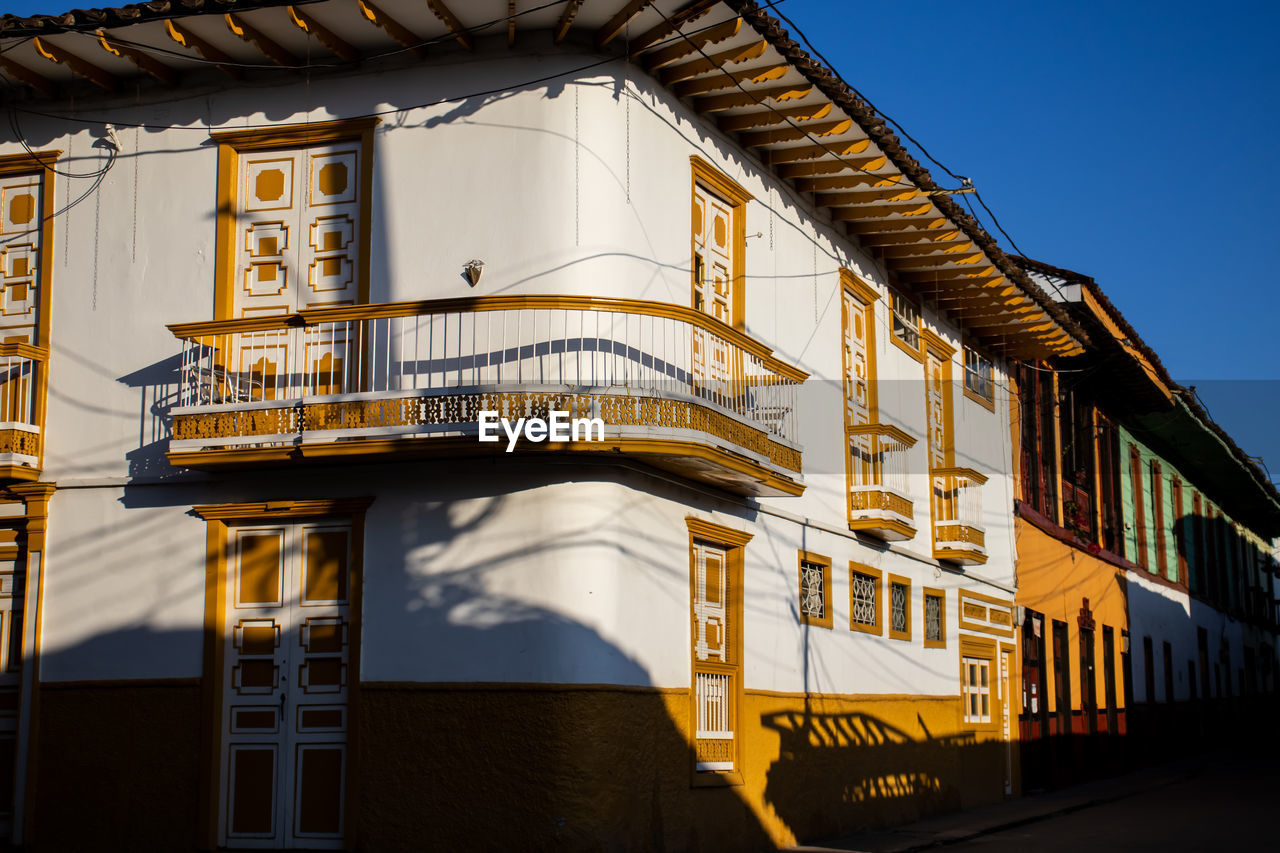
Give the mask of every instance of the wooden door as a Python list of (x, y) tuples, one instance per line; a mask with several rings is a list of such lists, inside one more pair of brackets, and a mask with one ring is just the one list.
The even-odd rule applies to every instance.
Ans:
[(229, 573), (224, 586), (226, 618), (221, 721), (220, 845), (239, 848), (285, 848), (338, 849), (343, 847), (347, 752), (349, 613), (351, 527), (342, 521), (232, 528), (230, 540)]
[[(733, 219), (733, 206), (700, 185), (695, 185), (693, 211), (693, 307), (729, 326), (734, 326), (734, 288), (735, 250)], [(730, 394), (734, 371), (734, 358), (727, 341), (722, 337), (701, 329), (694, 329), (692, 344), (694, 383), (716, 395)]]

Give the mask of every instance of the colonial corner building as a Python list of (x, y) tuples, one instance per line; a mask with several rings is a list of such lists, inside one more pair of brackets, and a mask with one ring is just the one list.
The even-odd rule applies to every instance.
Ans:
[(762, 850), (997, 800), (1145, 761), (1173, 737), (1245, 725), (1275, 693), (1280, 495), (1164, 367), (1089, 277), (1005, 254), (909, 154), (874, 111), (751, 0), (327, 0), (289, 5), (259, 0), (160, 2), (0, 22), (0, 72), (7, 125), (0, 147), (0, 829), (29, 850), (418, 849)]

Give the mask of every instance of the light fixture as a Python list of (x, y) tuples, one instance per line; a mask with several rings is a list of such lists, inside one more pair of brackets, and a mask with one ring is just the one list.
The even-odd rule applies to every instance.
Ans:
[(484, 262), (480, 260), (474, 259), (464, 263), (464, 273), (471, 286), (475, 286), (479, 280), (484, 266)]

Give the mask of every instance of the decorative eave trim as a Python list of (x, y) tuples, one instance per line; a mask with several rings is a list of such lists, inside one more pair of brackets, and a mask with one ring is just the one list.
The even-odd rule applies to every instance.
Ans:
[(225, 503), (193, 506), (192, 511), (204, 520), (232, 520), (353, 515), (365, 512), (376, 498), (370, 497), (360, 498), (308, 500), (284, 500), (242, 503)]

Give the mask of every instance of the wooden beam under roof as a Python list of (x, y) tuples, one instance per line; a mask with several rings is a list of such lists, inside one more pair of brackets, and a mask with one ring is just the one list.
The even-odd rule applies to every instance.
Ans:
[(911, 244), (903, 246), (890, 246), (880, 249), (880, 255), (887, 259), (899, 259), (925, 257), (940, 253), (944, 255), (953, 255), (966, 253), (974, 248), (973, 241), (952, 241), (937, 243)]
[(296, 6), (287, 6), (290, 18), (295, 25), (304, 32), (314, 37), (327, 49), (338, 57), (347, 61), (356, 61), (360, 58), (359, 53), (354, 47), (331, 31), (313, 17)]
[(1015, 332), (1019, 334), (1039, 334), (1052, 330), (1055, 325), (1053, 321), (1046, 317), (1043, 321), (1033, 325), (1026, 323), (1017, 323), (1006, 325), (972, 326), (967, 327), (967, 331), (977, 335), (993, 334), (1001, 332)]
[(746, 147), (752, 148), (798, 141), (812, 137), (836, 136), (846, 133), (853, 127), (853, 119), (845, 118), (840, 120), (741, 133), (739, 142)]
[(596, 32), (594, 38), (595, 48), (601, 49), (626, 28), (630, 21), (651, 4), (652, 0), (631, 0), (623, 7), (602, 26)]
[(788, 121), (807, 121), (825, 118), (831, 112), (833, 105), (828, 101), (794, 107), (774, 109), (770, 108), (718, 118), (717, 125), (724, 132), (736, 132), (784, 124)]
[[(866, 157), (816, 160), (794, 163), (783, 163), (777, 167), (779, 176), (788, 179), (845, 172), (857, 172), (868, 173), (883, 168), (888, 162), (884, 154)], [(775, 162), (770, 154), (768, 162)]]
[(664, 15), (664, 20), (630, 41), (629, 47), (630, 55), (635, 56), (675, 33), (686, 24), (696, 20), (711, 10), (720, 0), (694, 0), (669, 15)]
[(665, 87), (700, 76), (721, 70), (728, 65), (732, 65), (758, 58), (764, 54), (769, 46), (766, 40), (760, 39), (713, 55), (701, 57), (679, 65), (669, 66), (658, 73), (659, 80)]
[(891, 191), (896, 187), (902, 190), (915, 189), (914, 185), (904, 180), (901, 174), (894, 173), (881, 175), (877, 174), (849, 173), (849, 174), (821, 177), (808, 177), (796, 179), (796, 189), (802, 192), (817, 192), (847, 190), (859, 190), (865, 192), (881, 188)]
[(469, 33), (443, 0), (427, 0), (427, 4), (432, 12), (450, 31), (461, 46), (468, 51), (474, 50), (474, 44)]
[(935, 210), (931, 202), (926, 200), (922, 203), (912, 203), (898, 206), (882, 204), (850, 207), (831, 208), (831, 216), (834, 221), (851, 222), (876, 219), (896, 215), (907, 217), (925, 217)]
[(761, 83), (779, 79), (792, 69), (788, 63), (778, 63), (732, 72), (722, 69), (716, 74), (710, 74), (673, 84), (670, 88), (677, 97), (689, 97), (739, 86), (742, 82)]
[(99, 45), (109, 54), (126, 59), (139, 69), (165, 85), (172, 86), (177, 83), (177, 72), (172, 68), (166, 65), (150, 55), (129, 46), (113, 41), (110, 35), (100, 28), (96, 33)]
[(946, 267), (951, 265), (960, 266), (965, 266), (978, 263), (986, 259), (985, 253), (979, 250), (964, 255), (948, 255), (902, 259), (894, 264), (895, 269), (906, 271), (921, 270)]
[(50, 79), (12, 60), (0, 53), (0, 69), (23, 84), (47, 97), (52, 97), (56, 91), (56, 84)]
[(935, 218), (926, 218), (890, 221), (886, 220), (863, 222), (848, 222), (845, 227), (847, 233), (853, 236), (887, 233), (913, 232), (921, 238), (932, 233), (955, 228), (952, 222), (940, 215)]
[(357, 5), (363, 17), (373, 25), (383, 30), (393, 39), (402, 45), (411, 49), (420, 56), (427, 55), (425, 40), (418, 36), (408, 29), (369, 0), (357, 0)]
[(870, 139), (865, 138), (843, 142), (836, 142), (825, 144), (818, 143), (781, 149), (771, 149), (762, 153), (767, 162), (774, 165), (793, 163), (801, 161), (818, 159), (830, 155), (839, 158), (846, 158), (863, 153), (870, 145)]
[(37, 36), (32, 39), (32, 45), (39, 55), (56, 64), (64, 65), (77, 75), (110, 92), (116, 91), (119, 81), (115, 75), (91, 63), (44, 38)]
[(741, 30), (743, 21), (741, 17), (735, 17), (716, 25), (673, 40), (671, 44), (644, 54), (642, 64), (646, 71), (651, 72), (694, 53), (709, 45), (716, 44), (736, 36)]
[(849, 191), (820, 193), (815, 196), (815, 200), (818, 205), (827, 207), (867, 205), (883, 202), (906, 202), (921, 199), (926, 192), (907, 185), (886, 189), (872, 189), (859, 192)]
[(554, 31), (554, 39), (555, 43), (560, 43), (567, 35), (579, 10), (583, 4), (584, 0), (568, 0), (561, 14), (560, 18)]
[(875, 248), (904, 245), (912, 245), (927, 246), (944, 244), (957, 239), (961, 233), (957, 230), (944, 230), (928, 232), (913, 232), (894, 234), (866, 234), (859, 237), (860, 243), (869, 248)]
[(235, 35), (247, 43), (251, 44), (266, 58), (272, 62), (283, 67), (298, 67), (303, 63), (287, 50), (246, 21), (243, 16), (232, 13), (225, 13), (224, 19), (229, 30)]
[(695, 98), (692, 107), (701, 114), (745, 107), (762, 105), (766, 100), (783, 101), (803, 98), (812, 92), (814, 86), (806, 82), (753, 90), (749, 92), (737, 91)]
[(237, 80), (242, 77), (237, 61), (171, 18), (164, 21), (166, 31), (172, 40), (180, 45), (196, 52), (203, 58), (214, 63), (217, 68), (230, 77)]
[(940, 289), (953, 289), (965, 287), (976, 281), (995, 277), (999, 274), (994, 266), (987, 266), (972, 270), (959, 270), (920, 272), (904, 271), (897, 273), (899, 279), (908, 284), (927, 287), (936, 285)]

